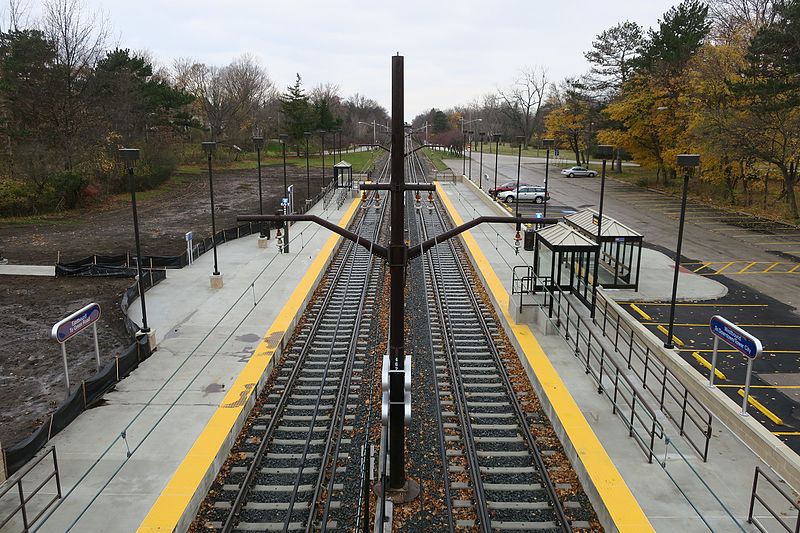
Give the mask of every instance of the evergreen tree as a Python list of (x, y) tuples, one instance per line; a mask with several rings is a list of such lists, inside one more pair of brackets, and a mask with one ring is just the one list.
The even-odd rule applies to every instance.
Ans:
[(629, 79), (633, 66), (633, 61), (643, 41), (642, 29), (638, 24), (626, 21), (602, 32), (592, 43), (592, 49), (584, 54), (586, 58), (592, 65), (590, 72), (588, 88), (607, 96), (611, 96), (619, 91), (620, 87)]
[(635, 64), (645, 72), (667, 76), (675, 76), (679, 75), (691, 57), (702, 45), (710, 30), (710, 22), (708, 18), (708, 6), (704, 3), (697, 0), (686, 0), (676, 7), (670, 8), (659, 23), (658, 30), (649, 29), (648, 36), (641, 48), (641, 53)]
[(287, 92), (279, 96), (281, 114), (283, 115), (283, 121), (285, 133), (289, 136), (289, 142), (293, 142), (296, 147), (299, 156), (300, 140), (304, 138), (304, 132), (313, 128), (314, 123), (308, 96), (306, 95), (302, 86), (302, 79), (298, 72), (294, 86), (287, 87)]

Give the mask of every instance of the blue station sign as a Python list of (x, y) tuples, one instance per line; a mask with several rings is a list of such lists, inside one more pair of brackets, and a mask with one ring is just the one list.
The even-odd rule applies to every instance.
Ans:
[(63, 343), (87, 327), (93, 324), (100, 318), (101, 312), (99, 304), (95, 303), (91, 303), (55, 324), (52, 329), (51, 333), (51, 337), (61, 343)]
[(763, 348), (760, 340), (745, 331), (729, 321), (720, 316), (716, 315), (710, 319), (710, 327), (712, 334), (721, 339), (738, 351), (750, 359), (755, 359), (761, 355)]

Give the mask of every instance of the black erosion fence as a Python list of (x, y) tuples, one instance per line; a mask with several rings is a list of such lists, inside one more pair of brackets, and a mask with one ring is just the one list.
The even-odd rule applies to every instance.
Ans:
[[(96, 403), (104, 394), (115, 386), (119, 381), (127, 376), (151, 355), (147, 343), (146, 337), (142, 337), (141, 342), (136, 340), (102, 368), (92, 377), (81, 382), (69, 396), (32, 435), (3, 449), (8, 474), (11, 475), (20, 469), (44, 447), (48, 440), (65, 428), (82, 412)], [(139, 327), (127, 317), (127, 310), (131, 301), (138, 297), (138, 284), (134, 283), (124, 293), (120, 304), (125, 318), (125, 328), (134, 339)], [(158, 283), (166, 277), (164, 271), (151, 271), (145, 273), (143, 279), (146, 290)]]
[[(40, 451), (51, 438), (66, 427), (82, 412), (93, 405), (122, 379), (126, 377), (151, 355), (146, 338), (136, 339), (139, 326), (129, 319), (127, 312), (131, 302), (139, 296), (138, 284), (134, 283), (125, 292), (120, 303), (127, 331), (133, 342), (91, 378), (83, 381), (32, 435), (0, 450), (4, 456), (8, 477), (18, 471)], [(129, 253), (116, 255), (92, 255), (76, 261), (56, 263), (56, 276), (119, 277), (132, 277), (136, 275), (136, 255)], [(166, 278), (166, 268), (181, 268), (189, 264), (188, 251), (176, 256), (142, 256), (144, 291)], [(217, 245), (260, 232), (262, 222), (249, 222), (218, 231), (216, 237)], [(327, 206), (333, 197), (336, 183), (332, 181), (310, 202), (296, 207), (295, 214), (303, 214), (324, 197)], [(210, 236), (192, 244), (192, 261), (206, 252), (212, 250), (213, 242)]]

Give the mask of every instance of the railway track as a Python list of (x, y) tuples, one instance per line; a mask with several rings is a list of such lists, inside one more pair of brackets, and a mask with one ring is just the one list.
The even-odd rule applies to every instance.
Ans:
[[(380, 294), (384, 285), (383, 263), (361, 247), (346, 241), (336, 253), (314, 298), (271, 380), (258, 402), (226, 465), (217, 479), (193, 526), (195, 531), (291, 531), (352, 530), (360, 518), (362, 476), (365, 470), (362, 451), (373, 409), (369, 403), (374, 384), (375, 346), (384, 335), (380, 331)], [(381, 232), (386, 202), (380, 202), (380, 209), (361, 209), (356, 232), (375, 241)]]
[[(451, 240), (433, 248), (422, 258), (430, 335), (430, 352), (435, 370), (434, 393), (440, 401), (440, 410), (434, 414), (439, 428), (439, 447), (445, 469), (443, 488), (449, 530), (508, 531), (568, 531), (590, 527), (586, 520), (568, 520), (557, 489), (568, 493), (580, 488), (563, 483), (557, 485), (552, 481), (544, 456), (556, 453), (552, 450), (541, 450), (530, 428), (548, 423), (530, 389), (522, 391), (508, 368), (521, 369), (516, 355), (508, 346), (494, 317), (490, 303), (474, 289), (481, 284), (468, 266), (466, 256), (458, 241)], [(450, 228), (446, 215), (435, 205), (433, 211), (424, 206), (417, 210), (416, 223), (418, 238), (425, 240)], [(426, 181), (423, 164), (415, 153), (408, 167), (413, 181)], [(573, 499), (567, 503), (573, 510), (583, 504)]]

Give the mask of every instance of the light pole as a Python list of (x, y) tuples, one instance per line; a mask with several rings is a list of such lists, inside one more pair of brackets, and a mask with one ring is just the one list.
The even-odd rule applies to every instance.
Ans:
[(121, 158), (125, 163), (127, 170), (131, 195), (133, 218), (135, 242), (137, 262), (137, 278), (142, 315), (142, 327), (139, 333), (144, 336), (148, 336), (149, 342), (150, 330), (148, 326), (147, 319), (145, 296), (145, 289), (142, 276), (140, 239), (136, 198), (136, 188), (134, 178), (134, 162), (139, 159), (140, 149), (127, 148), (123, 148), (118, 151)]
[[(521, 160), (522, 144), (525, 138), (526, 137), (521, 136), (517, 136), (516, 139), (518, 142), (518, 160), (517, 179), (515, 193), (515, 216), (519, 217), (519, 194), (520, 182), (521, 164)], [(517, 230), (519, 233), (519, 228)]]
[(547, 214), (548, 187), (549, 177), (549, 162), (550, 148), (554, 146), (554, 139), (543, 139), (542, 142), (543, 146), (546, 147), (546, 165), (544, 181), (545, 194), (545, 198), (543, 204), (543, 218), (546, 218)]
[[(597, 237), (596, 241), (600, 246), (595, 256), (594, 267), (594, 273), (592, 287), (592, 295), (591, 318), (594, 319), (596, 307), (597, 288), (599, 283), (598, 278), (600, 253), (602, 252), (602, 245), (601, 241), (602, 235), (603, 210), (604, 204), (604, 189), (606, 173), (606, 166), (607, 160), (613, 158), (613, 153), (614, 147), (610, 145), (598, 145), (596, 149), (596, 157), (602, 158), (601, 187), (597, 223)], [(587, 149), (587, 161), (589, 156)]]
[(498, 166), (498, 162), (499, 144), (501, 136), (500, 134), (494, 134), (493, 136), (496, 144), (495, 149), (495, 161), (494, 184), (494, 188), (495, 192), (494, 197), (496, 200), (497, 196), (497, 188)]
[(470, 130), (468, 131), (469, 137), (469, 173), (468, 177), (471, 182), (471, 176), (472, 160), (471, 156), (472, 152), (472, 137), (474, 133), (474, 130)]
[(223, 278), (218, 267), (218, 258), (216, 242), (216, 232), (215, 215), (214, 198), (212, 168), (212, 156), (215, 151), (217, 143), (213, 141), (209, 141), (200, 143), (207, 156), (209, 183), (211, 210), (212, 232), (212, 242), (214, 261), (214, 270), (210, 280), (211, 288), (222, 288), (223, 284)]
[[(262, 182), (262, 174), (260, 153), (264, 143), (264, 137), (258, 133), (252, 138), (257, 154), (258, 189), (259, 199), (259, 213), (263, 215), (263, 205)], [(260, 225), (260, 238), (265, 238), (264, 226), (262, 222)]]
[(288, 134), (280, 134), (279, 137), (282, 148), (283, 170), (284, 197), (284, 198), (288, 198), (287, 172), (286, 163), (286, 145)]
[(305, 153), (306, 157), (307, 177), (307, 203), (311, 202), (310, 185), (310, 174), (309, 151), (309, 139), (312, 134), (311, 132), (304, 132), (304, 135), (306, 143), (306, 148)]
[[(470, 135), (474, 132), (472, 131), (467, 132), (464, 130), (464, 126), (475, 122), (481, 122), (483, 119), (479, 118), (467, 121), (464, 120), (463, 115), (460, 120), (461, 120), (461, 129), (463, 140), (463, 151), (462, 155), (463, 163), (463, 167), (462, 174), (466, 174), (466, 158), (465, 160), (466, 152), (466, 136), (468, 132)], [(470, 161), (470, 172), (471, 170), (471, 159)], [(471, 155), (471, 146), (470, 148), (470, 157)]]
[(358, 124), (369, 125), (367, 126), (371, 125), (373, 129), (373, 145), (377, 144), (376, 133), (376, 121), (373, 119), (372, 123), (370, 123), (359, 121)]
[(479, 175), (479, 189), (483, 190), (482, 189), (483, 165), (483, 143), (485, 132), (479, 132), (480, 146), (480, 152)]
[[(467, 148), (466, 139), (466, 134), (467, 133), (462, 130), (462, 135), (463, 139), (462, 144), (462, 175), (466, 175), (466, 146)], [(462, 123), (462, 127), (463, 129), (463, 125)]]
[(325, 142), (324, 144), (326, 130), (318, 130), (321, 138), (321, 145), (322, 167), (322, 178), (321, 189), (324, 190), (326, 184), (325, 183)]
[(682, 241), (684, 228), (689, 179), (691, 170), (700, 166), (700, 156), (696, 154), (679, 154), (677, 157), (677, 166), (684, 169), (682, 197), (677, 245), (673, 281), (667, 337), (664, 347), (670, 349), (674, 348), (673, 339), (674, 318), (676, 302), (678, 279), (680, 264)]

